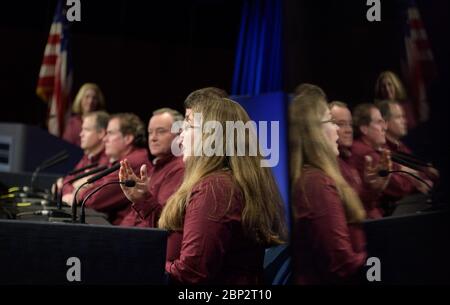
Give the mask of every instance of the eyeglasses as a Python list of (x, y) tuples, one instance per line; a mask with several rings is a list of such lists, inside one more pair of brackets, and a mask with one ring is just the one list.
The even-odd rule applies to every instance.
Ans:
[(338, 125), (339, 126), (335, 119), (332, 118), (332, 119), (324, 121), (321, 121), (322, 124), (331, 123), (335, 125)]
[(353, 128), (353, 122), (349, 121), (351, 122), (345, 121), (337, 121), (336, 124), (341, 128), (346, 128), (344, 127)]
[(155, 130), (148, 130), (148, 132), (149, 136), (153, 135), (153, 134), (157, 136), (160, 136), (165, 134), (170, 131), (167, 129), (162, 128), (158, 128)]
[(107, 130), (106, 132), (108, 136), (109, 136), (120, 133), (122, 132), (119, 130)]

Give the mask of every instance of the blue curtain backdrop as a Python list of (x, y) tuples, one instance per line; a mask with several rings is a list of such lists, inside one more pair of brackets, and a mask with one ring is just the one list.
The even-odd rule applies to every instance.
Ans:
[[(271, 168), (285, 204), (285, 210), (288, 221), (290, 212), (289, 203), (289, 186), (288, 139), (287, 113), (288, 97), (284, 92), (273, 92), (254, 96), (234, 96), (231, 98), (242, 105), (248, 113), (251, 119), (256, 122), (258, 127), (260, 122), (268, 122), (269, 130), (269, 135), (267, 138), (267, 147), (272, 149), (279, 156), (277, 165)], [(275, 136), (279, 146), (275, 148), (275, 143), (272, 143), (270, 133), (275, 131), (270, 128), (272, 121), (279, 122), (279, 132)], [(270, 159), (274, 160), (273, 156), (269, 156), (265, 159)]]
[(282, 0), (245, 0), (243, 6), (241, 23), (237, 46), (235, 65), (231, 95), (257, 95), (262, 93), (278, 91), (282, 90)]
[(275, 121), (279, 122), (278, 146), (279, 152), (279, 163), (272, 170), (285, 203), (286, 215), (289, 215), (289, 184), (287, 142), (287, 97), (282, 91), (282, 8), (283, 0), (244, 0), (242, 11), (242, 16), (236, 51), (235, 67), (231, 92), (232, 98), (241, 104), (248, 112), (254, 122), (264, 121), (268, 122)]

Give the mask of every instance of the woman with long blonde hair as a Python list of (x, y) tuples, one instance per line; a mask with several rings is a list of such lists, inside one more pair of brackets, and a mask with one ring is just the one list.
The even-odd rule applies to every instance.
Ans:
[(305, 94), (295, 98), (290, 106), (290, 123), (292, 198), (293, 229), (292, 234), (294, 280), (295, 284), (310, 284), (339, 283), (347, 281), (357, 274), (363, 265), (366, 257), (364, 236), (359, 224), (365, 217), (365, 211), (357, 194), (347, 183), (340, 172), (337, 160), (338, 152), (338, 127), (332, 119), (326, 100), (323, 96), (316, 94)]
[[(415, 108), (412, 101), (408, 99), (407, 92), (402, 82), (398, 76), (394, 72), (390, 71), (382, 71), (379, 75), (376, 81), (375, 88), (375, 101), (379, 102), (385, 100), (394, 100), (399, 102), (405, 112), (408, 128), (408, 129), (412, 129), (418, 125), (419, 114)], [(421, 111), (428, 113), (429, 109), (425, 107), (426, 103), (421, 103), (422, 107)]]
[[(195, 104), (185, 121), (185, 126), (180, 136), (185, 166), (185, 173), (183, 181), (178, 191), (169, 198), (160, 216), (158, 227), (169, 230), (168, 248), (166, 270), (173, 282), (183, 283), (257, 284), (262, 282), (264, 252), (266, 247), (283, 243), (287, 234), (281, 197), (269, 167), (261, 167), (262, 156), (259, 152), (255, 155), (250, 154), (252, 142), (248, 136), (250, 132), (240, 128), (231, 137), (226, 134), (227, 122), (239, 122), (248, 123), (250, 119), (244, 109), (237, 103), (225, 98), (212, 98)], [(245, 146), (245, 155), (238, 155), (238, 145)], [(216, 123), (214, 133), (206, 125), (212, 122)], [(207, 153), (208, 148), (216, 149), (214, 154)], [(196, 115), (201, 115), (201, 119), (197, 119)]]
[(93, 83), (84, 83), (80, 88), (76, 96), (72, 105), (72, 114), (67, 122), (64, 130), (63, 139), (75, 145), (80, 146), (80, 136), (82, 121), (83, 116), (91, 112), (105, 109), (105, 101), (104, 96), (100, 88), (97, 84)]

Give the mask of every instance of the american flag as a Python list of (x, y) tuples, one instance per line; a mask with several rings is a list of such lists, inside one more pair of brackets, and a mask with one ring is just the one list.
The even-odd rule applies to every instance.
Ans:
[(72, 69), (69, 51), (68, 23), (65, 12), (65, 8), (62, 0), (59, 0), (55, 12), (49, 35), (45, 49), (36, 91), (37, 95), (43, 100), (48, 103), (48, 129), (50, 133), (60, 137), (63, 134), (65, 123), (71, 103), (70, 99), (70, 95), (72, 84)]
[(429, 119), (429, 107), (427, 93), (427, 88), (436, 73), (436, 69), (433, 55), (421, 17), (417, 6), (414, 0), (408, 0), (406, 8), (405, 46), (407, 63), (404, 66), (405, 79), (408, 80), (409, 87), (417, 121), (424, 122)]

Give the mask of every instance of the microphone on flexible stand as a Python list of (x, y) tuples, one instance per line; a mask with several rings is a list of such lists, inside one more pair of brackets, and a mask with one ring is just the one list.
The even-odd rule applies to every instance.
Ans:
[(61, 209), (62, 202), (63, 190), (65, 186), (74, 182), (85, 177), (90, 176), (94, 174), (98, 173), (108, 168), (104, 165), (87, 172), (82, 173), (74, 177), (67, 181), (63, 184), (59, 193), (58, 192), (57, 204), (57, 208), (60, 209)]
[[(73, 170), (69, 172), (65, 175), (60, 178), (64, 180), (66, 177), (75, 175), (86, 170), (97, 166), (98, 164), (98, 162), (96, 162), (77, 169)], [(61, 197), (58, 188), (58, 183), (55, 183), (54, 186), (55, 187), (54, 191), (54, 195), (53, 199), (57, 204), (57, 208), (60, 209), (61, 209), (61, 203), (62, 189), (64, 185), (64, 183), (61, 187)]]
[(81, 212), (80, 219), (80, 223), (84, 224), (85, 222), (85, 205), (88, 199), (97, 192), (106, 186), (113, 184), (122, 184), (126, 186), (127, 187), (134, 187), (136, 184), (137, 183), (133, 180), (126, 180), (122, 181), (111, 181), (104, 184), (100, 186), (87, 195), (83, 201), (81, 205)]
[(432, 192), (432, 186), (431, 186), (424, 180), (418, 176), (414, 174), (407, 171), (399, 170), (390, 170), (392, 171), (386, 170), (380, 170), (377, 174), (381, 177), (386, 177), (391, 174), (396, 173), (402, 173), (407, 174), (411, 176), (425, 185), (426, 185), (430, 192), (431, 190)]
[(98, 166), (99, 165), (98, 162), (95, 162), (80, 168), (71, 171), (65, 176), (72, 176), (80, 173), (85, 171), (85, 170), (93, 168)]
[(396, 156), (394, 157), (400, 158), (404, 160), (418, 165), (424, 167), (430, 167), (430, 164), (427, 162), (423, 161), (415, 156), (415, 155), (402, 152), (398, 151), (394, 152), (391, 152), (391, 156)]
[(49, 168), (62, 162), (68, 159), (69, 155), (67, 151), (63, 150), (58, 153), (50, 158), (44, 161), (38, 166), (37, 166), (32, 175), (31, 180), (30, 187), (33, 191), (35, 181), (38, 175), (41, 170)]
[(111, 167), (88, 179), (86, 182), (79, 186), (74, 195), (72, 205), (72, 222), (74, 223), (76, 222), (77, 214), (77, 195), (79, 191), (84, 185), (92, 183), (102, 178), (107, 175), (116, 171), (120, 168), (120, 163), (116, 163)]
[(386, 170), (380, 170), (377, 174), (381, 177), (386, 177), (391, 174), (400, 173), (406, 174), (410, 176), (424, 184), (428, 189), (429, 193), (425, 195), (426, 197), (426, 203), (432, 205), (432, 208), (436, 208), (437, 205), (433, 204), (434, 200), (433, 199), (434, 195), (432, 186), (423, 179), (420, 177), (414, 174), (407, 171), (399, 170), (390, 170), (392, 171)]

